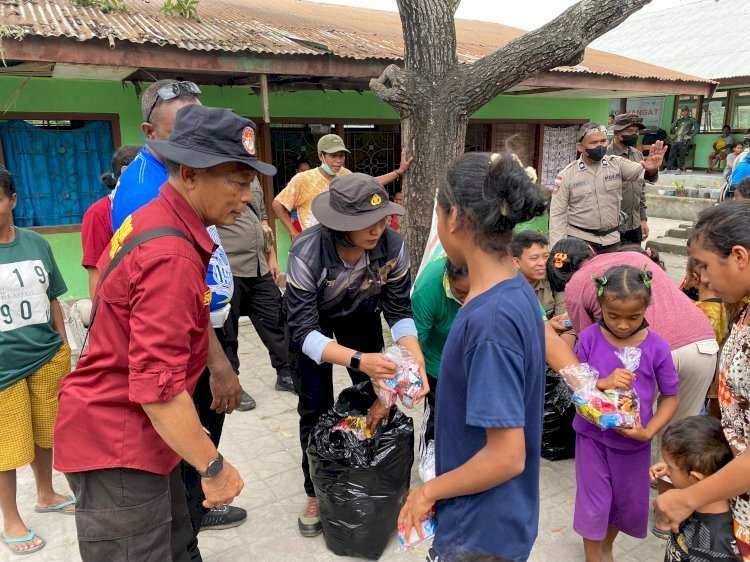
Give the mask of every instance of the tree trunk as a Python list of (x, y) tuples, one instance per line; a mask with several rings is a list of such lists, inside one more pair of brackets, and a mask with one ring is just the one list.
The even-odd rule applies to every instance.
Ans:
[(415, 159), (402, 184), (408, 214), (403, 218), (412, 264), (412, 276), (415, 277), (430, 231), (433, 205), (436, 189), (444, 179), (449, 163), (464, 150), (466, 128), (470, 115), (493, 98), (517, 84), (537, 74), (559, 66), (577, 65), (582, 59), (585, 47), (596, 38), (620, 23), (651, 0), (582, 0), (540, 29), (530, 32), (472, 64), (458, 65), (454, 16), (460, 0), (397, 0), (404, 37), (404, 69), (390, 64), (379, 78), (371, 80), (370, 88), (382, 99), (391, 105), (400, 114), (402, 144)]
[(405, 177), (405, 185), (403, 191), (408, 212), (403, 220), (407, 246), (410, 250), (412, 274), (412, 279), (416, 277), (423, 250), (427, 244), (432, 222), (434, 198), (438, 187), (445, 176), (445, 165), (434, 165), (438, 163), (449, 163), (463, 152), (468, 119), (466, 115), (457, 115), (448, 100), (416, 108), (410, 117), (402, 120), (402, 141), (410, 154), (420, 155), (414, 161)]

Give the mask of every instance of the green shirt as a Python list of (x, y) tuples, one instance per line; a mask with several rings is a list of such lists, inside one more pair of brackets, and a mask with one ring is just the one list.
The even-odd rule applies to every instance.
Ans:
[(0, 391), (31, 374), (50, 361), (61, 346), (62, 338), (53, 328), (50, 306), (50, 300), (59, 297), (68, 290), (57, 266), (48, 242), (35, 232), (15, 227), (15, 237), (12, 242), (0, 245), (0, 347), (2, 354), (0, 365)]
[(440, 370), (440, 365), (443, 349), (452, 325), (461, 305), (450, 293), (446, 286), (445, 267), (447, 257), (443, 254), (428, 264), (416, 280), (411, 300), (413, 316), (418, 332), (418, 337), (425, 360), (427, 374), (432, 377), (438, 378)]

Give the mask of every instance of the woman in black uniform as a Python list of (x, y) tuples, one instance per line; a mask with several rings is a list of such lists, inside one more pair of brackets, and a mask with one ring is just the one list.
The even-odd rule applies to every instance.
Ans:
[(317, 196), (313, 202), (312, 211), (319, 224), (302, 232), (294, 241), (290, 250), (287, 272), (286, 304), (295, 387), (299, 396), (300, 438), (303, 454), (302, 465), (308, 499), (298, 519), (299, 529), (304, 536), (314, 536), (322, 532), (314, 489), (310, 476), (306, 450), (311, 432), (320, 418), (333, 404), (332, 364), (346, 366), (354, 384), (371, 379), (385, 389), (383, 381), (395, 375), (396, 366), (379, 352), (384, 346), (380, 316), (382, 312), (391, 329), (394, 341), (410, 351), (419, 365), (423, 382), (422, 397), (430, 391), (410, 306), (410, 263), (408, 251), (401, 236), (387, 226), (391, 215), (404, 215), (404, 207), (389, 201), (387, 192), (371, 176), (357, 173), (335, 178), (330, 185), (330, 190)]

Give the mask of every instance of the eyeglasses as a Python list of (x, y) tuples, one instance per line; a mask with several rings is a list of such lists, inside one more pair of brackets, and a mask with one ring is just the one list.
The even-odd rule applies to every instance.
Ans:
[(150, 107), (146, 117), (145, 121), (149, 123), (150, 117), (159, 101), (166, 101), (180, 97), (184, 93), (189, 93), (195, 95), (202, 93), (200, 89), (195, 83), (188, 81), (169, 83), (162, 87), (157, 91), (157, 95)]
[(578, 142), (580, 142), (589, 134), (593, 132), (607, 132), (607, 128), (601, 125), (596, 124), (583, 128), (583, 126), (579, 132)]

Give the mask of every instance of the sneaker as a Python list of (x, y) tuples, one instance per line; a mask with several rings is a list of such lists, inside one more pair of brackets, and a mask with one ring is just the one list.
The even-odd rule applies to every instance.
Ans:
[(207, 530), (218, 530), (227, 529), (239, 526), (245, 522), (247, 518), (247, 513), (245, 509), (233, 506), (223, 506), (225, 507), (212, 509), (203, 516), (201, 522), (200, 531)]
[(678, 175), (682, 174), (682, 170), (678, 168), (675, 172), (676, 175)]
[(246, 411), (254, 409), (256, 407), (256, 403), (254, 399), (243, 389), (242, 391), (241, 400), (237, 410), (242, 411)]
[(291, 375), (288, 374), (284, 375), (278, 375), (275, 385), (275, 391), (285, 391), (290, 392), (296, 394), (293, 381)]
[(318, 502), (316, 497), (309, 497), (305, 505), (298, 518), (298, 526), (302, 535), (306, 537), (314, 537), (322, 533), (322, 525), (320, 521)]

